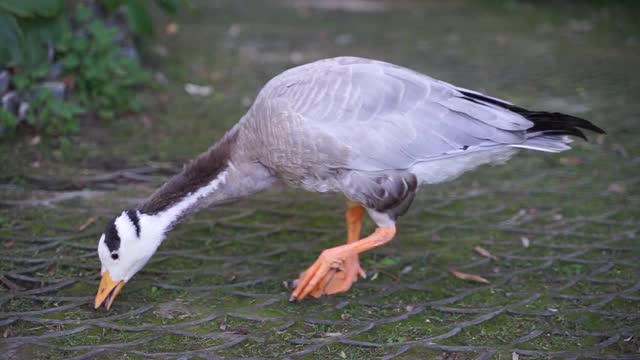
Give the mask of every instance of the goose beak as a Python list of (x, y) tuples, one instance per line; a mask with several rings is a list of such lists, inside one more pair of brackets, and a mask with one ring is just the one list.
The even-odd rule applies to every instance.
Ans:
[(95, 309), (98, 309), (104, 303), (107, 310), (111, 310), (110, 309), (114, 301), (117, 296), (121, 291), (124, 286), (125, 282), (123, 280), (117, 281), (112, 280), (108, 271), (106, 271), (102, 276), (98, 291), (95, 300)]

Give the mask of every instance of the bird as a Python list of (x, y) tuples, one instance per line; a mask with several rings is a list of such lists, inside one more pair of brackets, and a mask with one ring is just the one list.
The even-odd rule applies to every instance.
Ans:
[[(199, 209), (220, 205), (281, 185), (310, 191), (342, 193), (346, 199), (346, 243), (322, 251), (316, 260), (295, 281), (290, 300), (297, 301), (345, 292), (361, 277), (367, 276), (359, 261), (360, 254), (388, 243), (396, 236), (396, 221), (408, 211), (418, 190), (429, 185), (449, 181), (481, 165), (505, 163), (519, 148), (554, 153), (570, 149), (571, 135), (588, 140), (581, 129), (604, 133), (601, 128), (584, 119), (556, 112), (528, 110), (506, 101), (435, 79), (408, 68), (377, 60), (346, 56), (320, 60), (289, 69), (271, 79), (259, 92), (250, 108), (222, 138), (186, 165), (137, 207), (128, 209), (109, 221), (98, 243), (98, 253), (101, 264), (101, 279), (95, 301), (96, 310), (104, 305), (108, 311), (126, 283), (146, 264), (173, 228)], [(361, 237), (361, 226), (365, 212), (377, 226), (371, 235)]]

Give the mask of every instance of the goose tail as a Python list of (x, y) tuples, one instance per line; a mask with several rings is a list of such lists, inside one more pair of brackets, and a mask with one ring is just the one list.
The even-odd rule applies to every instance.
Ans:
[(589, 130), (601, 134), (605, 134), (604, 130), (587, 120), (573, 116), (555, 112), (529, 111), (523, 109), (520, 114), (529, 120), (533, 122), (534, 126), (526, 130), (526, 140), (521, 144), (512, 145), (516, 147), (548, 152), (560, 152), (572, 148), (568, 145), (573, 141), (569, 136), (575, 136), (587, 141), (587, 137), (582, 130)]
[(572, 141), (568, 136), (576, 136), (581, 138), (586, 141), (588, 139), (582, 130), (588, 130), (601, 134), (605, 134), (605, 131), (588, 120), (573, 116), (556, 112), (534, 111), (522, 108), (495, 98), (488, 97), (478, 93), (467, 91), (462, 91), (467, 97), (507, 109), (524, 117), (532, 122), (533, 126), (526, 130), (526, 139), (523, 143), (517, 144), (512, 144), (509, 146), (549, 152), (558, 152), (570, 149), (569, 145)]

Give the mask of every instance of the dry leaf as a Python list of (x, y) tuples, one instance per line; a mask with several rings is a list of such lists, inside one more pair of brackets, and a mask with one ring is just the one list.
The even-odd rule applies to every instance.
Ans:
[(167, 24), (165, 31), (166, 33), (171, 35), (176, 34), (179, 30), (179, 26), (178, 24), (174, 22), (169, 22), (171, 23)]
[(98, 219), (94, 216), (93, 216), (88, 219), (80, 226), (78, 227), (77, 231), (80, 232), (84, 231), (85, 230), (93, 223)]
[(477, 253), (484, 257), (492, 259), (497, 261), (498, 259), (497, 257), (493, 255), (487, 250), (482, 247), (478, 246), (475, 246), (474, 249)]
[(469, 281), (477, 282), (487, 284), (490, 282), (488, 280), (482, 277), (477, 275), (464, 273), (456, 270), (450, 269), (450, 272), (456, 277), (462, 280)]
[(29, 140), (29, 145), (33, 146), (39, 144), (41, 141), (41, 137), (38, 135), (37, 135), (33, 137)]
[(57, 332), (64, 331), (65, 329), (63, 324), (54, 324), (50, 325), (46, 325), (47, 328), (49, 332)]
[(576, 166), (582, 164), (583, 160), (582, 158), (578, 157), (563, 157), (559, 159), (560, 164), (567, 166)]
[(413, 269), (411, 265), (408, 265), (404, 267), (400, 273), (400, 275), (405, 275), (411, 272)]

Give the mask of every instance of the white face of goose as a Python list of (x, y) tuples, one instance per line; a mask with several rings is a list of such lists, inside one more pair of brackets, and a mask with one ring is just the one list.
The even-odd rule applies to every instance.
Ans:
[(120, 293), (126, 282), (144, 266), (155, 252), (165, 234), (150, 222), (150, 216), (141, 214), (135, 210), (127, 210), (108, 223), (105, 232), (101, 235), (98, 245), (98, 252), (101, 263), (101, 271), (102, 277), (95, 301), (96, 310), (104, 303), (107, 310), (110, 309), (116, 297)]

